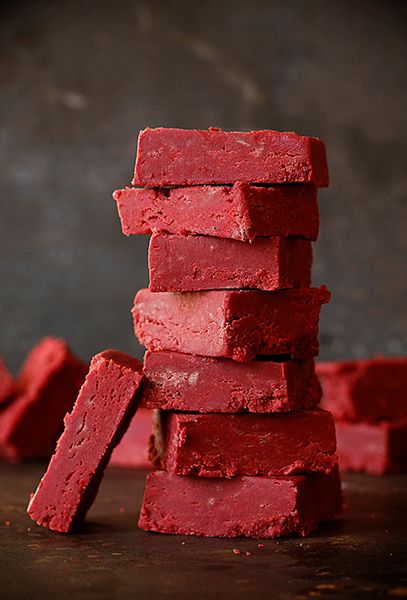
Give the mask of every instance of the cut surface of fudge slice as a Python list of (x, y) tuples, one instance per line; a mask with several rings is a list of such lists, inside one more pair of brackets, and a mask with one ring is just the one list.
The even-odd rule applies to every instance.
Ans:
[(196, 535), (210, 537), (238, 537), (271, 538), (296, 535), (305, 536), (315, 530), (320, 522), (331, 520), (340, 513), (342, 502), (339, 476), (336, 469), (328, 475), (318, 474), (299, 476), (272, 477), (246, 476), (229, 479), (205, 478), (172, 475), (164, 471), (157, 470), (148, 475), (139, 522), (139, 527), (146, 530), (171, 534)]
[(114, 350), (107, 350), (95, 356), (92, 360), (88, 374), (71, 413), (65, 417), (65, 429), (59, 441), (46, 471), (29, 503), (28, 514), (37, 524), (59, 532), (69, 532), (80, 524), (92, 504), (113, 448), (119, 443), (129, 424), (137, 407), (137, 392), (143, 377), (141, 363), (128, 355)]
[(134, 178), (132, 184), (149, 187), (166, 186), (185, 186), (205, 184), (229, 184), (238, 181), (249, 183), (311, 183), (319, 187), (327, 186), (329, 182), (325, 145), (320, 139), (304, 136), (300, 136), (293, 132), (282, 132), (271, 130), (264, 130), (244, 132), (226, 131), (215, 128), (207, 130), (191, 130), (171, 128), (147, 128), (139, 132)]
[(181, 293), (167, 292), (152, 292), (144, 288), (137, 293), (132, 310), (135, 332), (141, 344), (151, 351), (166, 350), (208, 356), (231, 358), (244, 362), (252, 359), (257, 355), (273, 355), (286, 354), (296, 358), (308, 358), (318, 354), (318, 324), (321, 305), (329, 301), (330, 294), (325, 287), (318, 288), (305, 288), (270, 292), (258, 291), (216, 291)]
[(313, 409), (280, 414), (225, 414), (213, 413), (205, 414), (156, 411), (151, 458), (156, 466), (176, 475), (194, 475), (204, 477), (233, 477), (239, 475), (286, 475), (316, 472), (330, 473), (337, 465), (335, 427), (331, 413), (318, 409)]
[(87, 366), (72, 353), (64, 340), (51, 337), (47, 337), (40, 341), (27, 356), (16, 381), (14, 396), (0, 412), (0, 457), (13, 461), (46, 457), (51, 455), (59, 435), (63, 428), (63, 419), (67, 411), (71, 409), (85, 377)]
[(257, 360), (241, 363), (228, 359), (189, 355), (180, 352), (146, 352), (144, 359), (144, 371), (146, 379), (143, 389), (142, 405), (152, 409), (177, 410), (182, 411), (234, 413), (244, 411), (256, 413), (273, 412), (285, 412), (318, 406), (321, 396), (321, 387), (315, 375), (313, 359), (277, 361), (267, 360)]
[(149, 253), (150, 290), (154, 292), (163, 291), (189, 291), (231, 289), (258, 289), (268, 291), (300, 287), (309, 287), (311, 282), (312, 249), (311, 242), (295, 238), (269, 237), (256, 239), (251, 243), (245, 243), (240, 241), (206, 236), (177, 236), (169, 234), (155, 234), (150, 238)]
[(144, 408), (139, 408), (133, 418), (128, 428), (121, 441), (113, 451), (109, 466), (117, 467), (138, 468), (147, 468), (151, 466), (148, 456), (148, 448), (152, 432), (152, 411)]
[(347, 421), (369, 421), (398, 418), (407, 418), (407, 357), (377, 357), (372, 359), (324, 362), (318, 362), (316, 368), (323, 387), (323, 406), (332, 412), (336, 419)]
[(13, 393), (15, 388), (15, 382), (13, 377), (7, 368), (2, 358), (0, 356), (0, 407), (9, 400)]
[(296, 184), (273, 186), (255, 186), (237, 181), (231, 186), (198, 186), (175, 188), (127, 188), (115, 191), (113, 196), (116, 201), (124, 235), (163, 232), (180, 235), (197, 234), (248, 241), (263, 236), (295, 236), (313, 240), (317, 239), (319, 226), (319, 216), (317, 200), (317, 188), (308, 184)]
[(384, 421), (373, 423), (365, 422), (355, 423), (336, 421), (337, 443), (337, 448), (340, 469), (344, 471), (351, 471), (377, 475), (383, 475), (387, 473), (398, 473), (407, 472), (407, 418), (393, 421)]

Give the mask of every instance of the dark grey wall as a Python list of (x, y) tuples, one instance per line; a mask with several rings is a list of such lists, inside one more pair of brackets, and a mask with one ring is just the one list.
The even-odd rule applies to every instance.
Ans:
[(237, 129), (258, 128), (287, 129), (322, 137), (327, 141), (332, 177), (331, 189), (320, 192), (321, 234), (315, 253), (315, 283), (326, 282), (334, 294), (331, 305), (325, 308), (321, 328), (323, 358), (406, 352), (407, 324), (405, 301), (407, 226), (406, 109), (407, 3), (390, 1), (200, 1), (37, 1), (1, 2), (0, 112), (1, 116), (0, 168), (1, 172), (0, 351), (15, 369), (28, 348), (42, 335), (50, 333), (64, 336), (84, 358), (110, 345), (141, 354), (133, 336), (129, 311), (135, 290), (147, 284), (146, 255), (147, 239), (122, 237), (110, 191), (130, 182), (138, 130), (144, 126), (220, 127)]

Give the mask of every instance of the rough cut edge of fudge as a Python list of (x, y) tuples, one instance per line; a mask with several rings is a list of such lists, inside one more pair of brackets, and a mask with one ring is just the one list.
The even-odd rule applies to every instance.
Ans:
[(187, 475), (203, 477), (270, 476), (303, 474), (317, 472), (329, 474), (337, 465), (335, 427), (332, 415), (328, 412), (318, 409), (276, 414), (224, 414), (214, 413), (204, 414), (155, 411), (154, 425), (150, 453), (150, 458), (156, 467), (175, 475)]
[(114, 192), (113, 197), (116, 202), (123, 233), (128, 236), (134, 234), (148, 234), (160, 232), (182, 235), (195, 234), (206, 235), (243, 241), (253, 241), (256, 237), (273, 236), (294, 236), (312, 240), (317, 240), (319, 225), (319, 216), (316, 187), (309, 184), (296, 184), (273, 186), (255, 186), (241, 182), (237, 182), (230, 186), (198, 186), (179, 188), (125, 188)]
[(148, 449), (152, 432), (152, 410), (139, 407), (121, 441), (113, 451), (109, 464), (112, 467), (137, 468), (147, 468), (151, 467), (151, 463), (148, 457)]
[(334, 418), (345, 421), (379, 421), (383, 419), (392, 419), (407, 418), (407, 357), (387, 357), (379, 356), (372, 359), (351, 360), (326, 362), (318, 362), (316, 368), (323, 387), (323, 406), (334, 414)]
[(22, 460), (49, 457), (62, 430), (64, 416), (72, 407), (87, 372), (87, 366), (73, 354), (64, 340), (52, 337), (45, 337), (29, 353), (20, 371), (15, 384), (15, 392), (10, 402), (6, 404), (0, 412), (0, 458), (16, 462)]
[(277, 361), (271, 360), (257, 360), (241, 363), (228, 359), (197, 356), (173, 352), (146, 352), (144, 359), (144, 372), (146, 379), (143, 389), (142, 406), (153, 409), (188, 411), (205, 413), (210, 412), (232, 413), (243, 412), (263, 413), (272, 412), (283, 412), (316, 407), (320, 402), (322, 391), (314, 370), (314, 359)]
[(165, 350), (207, 356), (231, 358), (240, 362), (251, 360), (258, 355), (287, 355), (293, 358), (307, 358), (317, 355), (319, 350), (318, 335), (318, 325), (321, 306), (329, 301), (331, 295), (324, 285), (319, 288), (305, 288), (268, 292), (256, 290), (239, 291), (231, 290), (182, 293), (166, 292), (151, 293), (148, 289), (141, 289), (136, 295), (132, 311), (135, 333), (141, 344), (151, 351)]
[(383, 475), (389, 473), (400, 473), (407, 472), (407, 418), (393, 421), (383, 421), (376, 423), (363, 422), (359, 423), (352, 423), (341, 421), (336, 421), (337, 443), (337, 449), (339, 460), (339, 466), (342, 471), (350, 471), (375, 475)]
[(328, 475), (318, 474), (300, 476), (264, 477), (237, 477), (230, 479), (209, 479), (194, 477), (172, 475), (164, 471), (155, 471), (148, 475), (139, 522), (139, 527), (145, 530), (170, 534), (194, 535), (210, 537), (233, 537), (273, 538), (297, 535), (306, 536), (316, 529), (321, 522), (332, 520), (341, 513), (342, 498), (339, 474), (336, 469)]
[(113, 350), (107, 350), (93, 357), (85, 382), (80, 391), (72, 412), (64, 417), (65, 429), (57, 444), (56, 450), (36, 491), (31, 497), (27, 511), (30, 517), (38, 524), (53, 530), (66, 533), (75, 529), (80, 525), (96, 496), (105, 469), (110, 459), (113, 448), (120, 442), (137, 408), (138, 390), (143, 378), (142, 365), (138, 360), (126, 354)]
[(311, 242), (302, 239), (277, 237), (257, 238), (251, 244), (235, 240), (200, 235), (182, 236), (167, 234), (153, 234), (150, 240), (148, 258), (150, 282), (149, 289), (154, 292), (165, 291), (183, 292), (207, 290), (234, 289), (258, 289), (266, 291), (304, 287), (309, 287), (311, 283), (312, 247)]
[(147, 128), (139, 132), (133, 184), (147, 187), (170, 186), (184, 186), (212, 184), (230, 184), (235, 182), (279, 184), (286, 183), (311, 183), (319, 187), (326, 187), (329, 183), (329, 178), (325, 146), (321, 139), (299, 135), (293, 132), (280, 132), (272, 130), (264, 130), (244, 132), (226, 132), (217, 128), (211, 128), (207, 130), (191, 130), (171, 128)]
[(15, 382), (13, 377), (7, 368), (6, 364), (0, 356), (0, 410), (3, 405), (9, 401), (14, 392)]

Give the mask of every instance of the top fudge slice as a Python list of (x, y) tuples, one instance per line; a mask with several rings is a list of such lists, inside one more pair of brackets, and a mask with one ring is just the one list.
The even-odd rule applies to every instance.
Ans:
[(390, 419), (407, 417), (407, 357), (393, 358), (378, 357), (371, 359), (316, 363), (316, 367), (323, 389), (323, 407), (331, 411), (336, 419), (341, 419), (350, 421)]
[(329, 182), (328, 170), (324, 143), (317, 138), (300, 136), (292, 132), (280, 132), (272, 130), (266, 130), (243, 132), (228, 132), (215, 128), (207, 130), (188, 130), (172, 128), (147, 128), (139, 133), (136, 163), (133, 184), (149, 187), (166, 186), (182, 186), (206, 184), (229, 184), (238, 181), (249, 183), (311, 183), (319, 187), (326, 187)]
[(321, 305), (329, 301), (330, 293), (323, 285), (321, 288), (304, 288), (270, 292), (260, 291), (218, 291), (183, 293), (163, 292), (152, 292), (147, 289), (140, 290), (136, 296), (132, 311), (136, 336), (150, 351), (166, 350), (205, 356), (232, 358), (242, 362), (250, 360), (261, 354), (268, 355), (288, 354), (295, 358), (306, 358), (318, 355), (318, 324)]
[(162, 232), (181, 235), (196, 234), (235, 239), (242, 241), (252, 241), (259, 236), (295, 236), (313, 240), (317, 238), (319, 226), (319, 217), (317, 201), (317, 191), (314, 185), (305, 184), (272, 186), (256, 186), (238, 182), (230, 186), (202, 186), (158, 189), (140, 188), (127, 188), (115, 191), (113, 196), (116, 201), (124, 235)]

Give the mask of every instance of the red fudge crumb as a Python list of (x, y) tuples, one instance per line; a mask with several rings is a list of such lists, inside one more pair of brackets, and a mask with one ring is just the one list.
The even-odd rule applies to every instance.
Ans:
[(0, 457), (14, 461), (45, 457), (51, 454), (63, 426), (63, 417), (72, 407), (86, 374), (87, 366), (72, 353), (64, 340), (51, 337), (42, 339), (31, 351), (24, 362), (16, 381), (15, 393), (12, 399), (0, 412)]
[(252, 241), (257, 237), (280, 236), (286, 237), (293, 236), (314, 240), (318, 237), (319, 219), (316, 188), (309, 184), (269, 186), (254, 186), (237, 181), (231, 186), (199, 186), (167, 189), (129, 188), (115, 191), (113, 197), (116, 201), (124, 235), (161, 232), (181, 235), (196, 234), (247, 241)]
[(328, 168), (324, 143), (317, 138), (300, 136), (293, 132), (281, 132), (270, 130), (264, 130), (244, 132), (228, 132), (215, 128), (207, 130), (190, 130), (171, 128), (148, 128), (141, 131), (139, 135), (133, 184), (149, 187), (166, 186), (185, 186), (205, 184), (226, 184), (238, 181), (249, 183), (312, 183), (319, 187), (326, 187), (329, 182)]
[(0, 407), (8, 401), (12, 395), (14, 391), (15, 383), (13, 378), (11, 374), (8, 370), (2, 358), (0, 356)]
[(152, 411), (147, 409), (139, 408), (133, 418), (127, 430), (122, 439), (113, 451), (109, 466), (131, 468), (149, 468), (151, 464), (148, 457), (148, 450), (149, 442), (152, 432)]
[(235, 548), (233, 548), (232, 551), (235, 555), (240, 555), (241, 553), (241, 551), (239, 549)]
[(258, 543), (257, 546), (259, 548), (264, 548), (266, 547), (265, 544), (262, 543)]
[(97, 493), (99, 485), (113, 449), (121, 439), (137, 407), (137, 392), (143, 377), (141, 363), (128, 355), (114, 350), (106, 350), (93, 358), (84, 384), (80, 392), (72, 412), (65, 417), (65, 428), (47, 470), (29, 503), (27, 512), (32, 519), (40, 525), (59, 532), (70, 532), (82, 522)]

